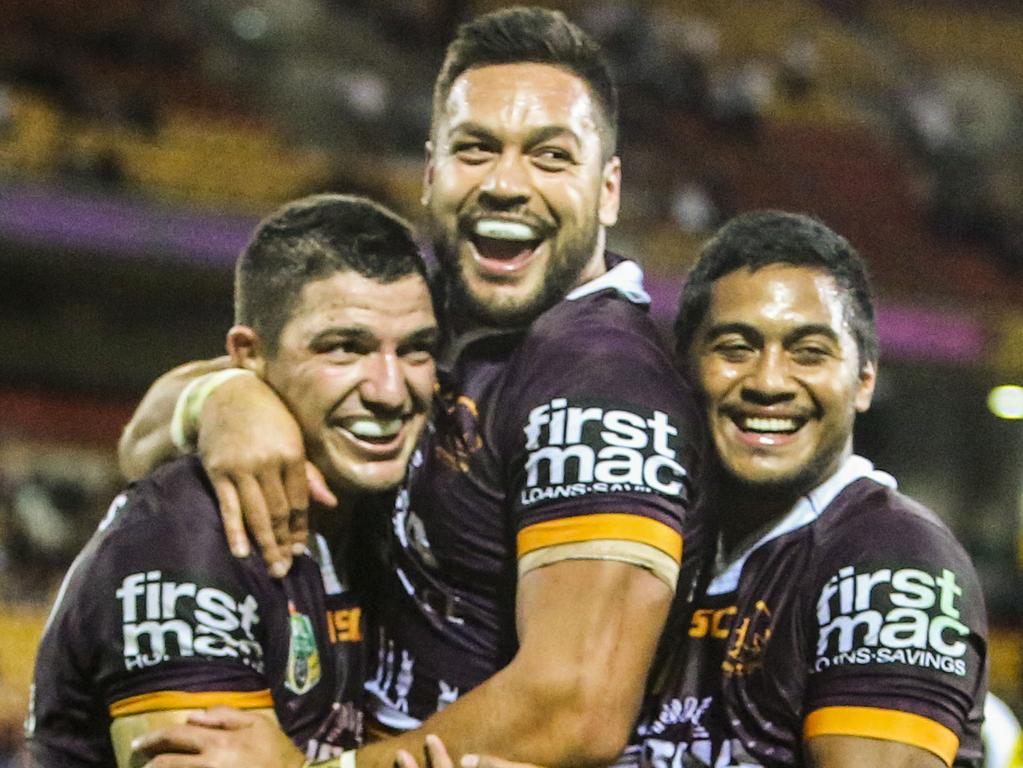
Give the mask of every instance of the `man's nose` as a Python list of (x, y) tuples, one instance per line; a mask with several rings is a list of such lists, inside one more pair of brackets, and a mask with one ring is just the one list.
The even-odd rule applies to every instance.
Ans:
[(524, 203), (531, 197), (532, 187), (526, 158), (516, 151), (505, 151), (490, 168), (480, 187), (481, 201), (495, 208), (505, 208)]
[(407, 389), (399, 356), (393, 353), (377, 353), (369, 356), (364, 362), (366, 369), (360, 390), (360, 394), (366, 403), (383, 409), (398, 410), (402, 408), (406, 398)]
[(767, 404), (787, 400), (794, 396), (794, 385), (789, 374), (788, 361), (783, 350), (767, 347), (758, 357), (753, 370), (744, 383), (743, 394), (747, 399), (760, 404)]

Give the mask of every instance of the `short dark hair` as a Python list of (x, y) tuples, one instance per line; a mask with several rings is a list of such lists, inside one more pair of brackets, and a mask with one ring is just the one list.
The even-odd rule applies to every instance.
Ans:
[(268, 354), (277, 354), (280, 333), (290, 317), (305, 284), (344, 271), (351, 271), (383, 283), (390, 283), (416, 273), (427, 280), (427, 272), (408, 223), (390, 210), (366, 198), (339, 194), (318, 194), (289, 202), (261, 221), (235, 265), (235, 322), (253, 327), (262, 339)]
[(819, 270), (831, 276), (844, 295), (846, 318), (858, 348), (861, 371), (866, 363), (876, 363), (879, 351), (871, 286), (866, 265), (849, 242), (815, 218), (805, 215), (768, 210), (744, 213), (726, 222), (704, 246), (683, 290), (675, 323), (675, 350), (681, 360), (688, 354), (696, 332), (709, 308), (713, 283), (724, 276), (744, 268), (754, 271), (773, 264), (782, 264)]
[(467, 70), (493, 65), (521, 63), (540, 63), (564, 69), (577, 76), (586, 84), (600, 108), (599, 119), (604, 159), (612, 157), (617, 143), (618, 97), (608, 62), (599, 44), (566, 17), (562, 12), (540, 7), (517, 6), (484, 14), (460, 26), (455, 37), (448, 46), (443, 64), (435, 84), (433, 100), (434, 126), (443, 110), (454, 81)]

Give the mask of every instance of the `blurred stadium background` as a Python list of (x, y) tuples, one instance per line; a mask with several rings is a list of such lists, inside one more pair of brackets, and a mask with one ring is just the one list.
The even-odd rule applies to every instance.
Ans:
[[(0, 755), (17, 746), (35, 643), (60, 576), (120, 486), (114, 458), (116, 437), (148, 382), (178, 361), (218, 354), (231, 317), (231, 265), (257, 218), (288, 198), (323, 190), (366, 192), (415, 218), (432, 80), (456, 23), (501, 3), (458, 0), (4, 0), (0, 56)], [(611, 245), (641, 260), (651, 278), (656, 313), (667, 328), (683, 277), (701, 240), (724, 218), (748, 208), (773, 207), (815, 213), (854, 242), (871, 262), (880, 298), (883, 372), (874, 408), (860, 423), (857, 449), (897, 476), (903, 488), (944, 515), (973, 555), (985, 585), (992, 623), (992, 689), (1023, 712), (1023, 268), (1023, 5), (1017, 0), (579, 0), (557, 4), (608, 46), (622, 86), (622, 153), (625, 170), (624, 212)]]

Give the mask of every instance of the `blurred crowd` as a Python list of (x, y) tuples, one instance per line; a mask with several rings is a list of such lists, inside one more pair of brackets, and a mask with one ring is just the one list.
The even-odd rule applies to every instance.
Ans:
[[(413, 206), (430, 106), (430, 77), (455, 24), (494, 3), (449, 0), (271, 3), (252, 0), (205, 2), (119, 0), (106, 4), (15, 0), (0, 40), (0, 174), (40, 177), (134, 194), (182, 197), (257, 210), (296, 194), (329, 187), (368, 192), (401, 207)], [(907, 163), (910, 185), (921, 215), (941, 238), (982, 246), (1007, 274), (1019, 274), (1023, 259), (1023, 164), (1019, 147), (1020, 72), (990, 49), (1000, 44), (973, 33), (986, 27), (1023, 30), (1023, 16), (980, 5), (779, 0), (745, 3), (607, 1), (564, 5), (609, 50), (622, 87), (623, 153), (642, 184), (633, 183), (626, 219), (643, 232), (667, 230), (682, 239), (703, 235), (748, 202), (743, 175), (702, 149), (727, 148), (756, 163), (765, 131), (792, 123), (866, 125), (880, 143)], [(966, 11), (972, 18), (970, 33), (953, 39), (962, 50), (950, 50), (941, 30)], [(946, 48), (939, 65), (920, 52), (929, 46)], [(199, 127), (185, 136), (174, 130), (184, 120)], [(928, 26), (915, 23), (921, 13), (938, 20)], [(25, 133), (46, 134), (34, 144)], [(796, 141), (781, 151), (799, 153)]]

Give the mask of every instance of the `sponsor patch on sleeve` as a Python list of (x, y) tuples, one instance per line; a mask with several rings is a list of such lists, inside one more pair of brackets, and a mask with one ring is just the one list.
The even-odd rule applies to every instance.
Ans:
[(680, 431), (665, 412), (632, 405), (611, 405), (594, 400), (558, 397), (532, 409), (523, 428), (526, 440), (525, 480), (520, 492), (520, 503), (524, 508), (542, 501), (605, 493), (650, 493), (673, 498), (684, 494), (686, 471), (679, 461), (682, 445)]
[(261, 674), (264, 670), (263, 650), (254, 630), (260, 620), (257, 601), (251, 594), (233, 595), (219, 588), (190, 581), (179, 581), (160, 570), (136, 572), (125, 576), (114, 595), (122, 621), (124, 667), (130, 671), (156, 666), (172, 658), (188, 657), (227, 658), (241, 661)]
[(839, 569), (825, 584), (816, 603), (818, 633), (814, 669), (819, 672), (834, 667), (871, 664), (890, 664), (936, 670), (961, 677), (968, 673), (967, 653), (970, 630), (962, 618), (963, 590), (955, 572), (944, 568), (882, 567), (847, 566)]

